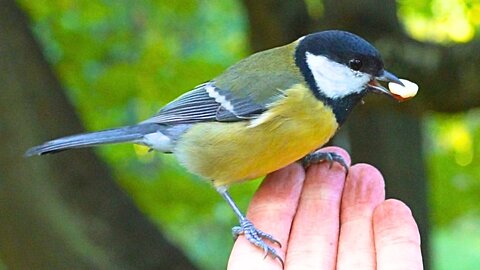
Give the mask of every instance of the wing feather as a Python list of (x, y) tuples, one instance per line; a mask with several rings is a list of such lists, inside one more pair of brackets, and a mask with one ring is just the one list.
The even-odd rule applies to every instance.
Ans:
[(283, 97), (282, 92), (295, 84), (304, 83), (304, 79), (294, 61), (296, 42), (288, 45), (257, 53), (239, 62), (228, 69), (222, 74), (213, 80), (200, 85), (169, 103), (151, 118), (143, 121), (148, 123), (185, 124), (209, 121), (225, 122), (230, 121), (244, 121), (254, 119), (267, 110), (270, 104)]
[[(185, 124), (209, 121), (240, 121), (251, 118), (261, 113), (260, 107), (249, 101), (242, 99), (237, 99), (222, 95), (224, 92), (216, 87), (213, 81), (206, 83), (198, 86), (192, 90), (182, 95), (165, 106), (154, 116), (142, 122), (143, 123), (181, 124)], [(237, 105), (240, 110), (237, 111)]]

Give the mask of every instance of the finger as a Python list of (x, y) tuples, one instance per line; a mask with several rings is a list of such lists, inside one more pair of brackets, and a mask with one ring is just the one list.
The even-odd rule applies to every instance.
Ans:
[(420, 237), (418, 228), (410, 210), (403, 202), (397, 200), (391, 199), (386, 201), (377, 207), (374, 213), (373, 220), (373, 224), (377, 257), (377, 269), (381, 270), (402, 269), (414, 270), (419, 269), (423, 269), (422, 258), (420, 246)]
[[(282, 258), (285, 258), (285, 251), (291, 226), (302, 188), (303, 182), (305, 177), (304, 170), (301, 165), (296, 163), (286, 167), (267, 176), (254, 196), (248, 209), (247, 216), (257, 228), (271, 235), (282, 244), (282, 249), (276, 245), (272, 243), (272, 247), (276, 248)], [(260, 248), (256, 247), (249, 242), (241, 235), (235, 243), (228, 264), (228, 269), (281, 269), (281, 265), (279, 261), (269, 257), (264, 259), (264, 252)]]
[(376, 269), (376, 264), (375, 245), (374, 240), (372, 222), (374, 210), (379, 204), (385, 200), (384, 180), (380, 172), (375, 168), (366, 164), (358, 164), (350, 168), (346, 181), (343, 193), (341, 207), (340, 230), (339, 244), (337, 262), (337, 269)]
[[(335, 267), (338, 238), (339, 228), (339, 215), (340, 203), (345, 180), (345, 171), (341, 164), (334, 163), (330, 170), (328, 161), (309, 167), (307, 172), (305, 181), (297, 211), (294, 220), (290, 236), (286, 258), (286, 268), (303, 269), (334, 269)], [(345, 150), (335, 147), (329, 147), (324, 149), (326, 151), (333, 151), (343, 156), (347, 164), (350, 164), (350, 158)]]

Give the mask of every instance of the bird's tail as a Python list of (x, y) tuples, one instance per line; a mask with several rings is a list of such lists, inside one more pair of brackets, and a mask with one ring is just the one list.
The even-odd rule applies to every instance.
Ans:
[(69, 149), (88, 147), (104, 144), (128, 142), (134, 141), (142, 139), (144, 135), (156, 132), (160, 127), (160, 125), (155, 123), (145, 123), (147, 124), (142, 124), (117, 128), (97, 132), (78, 134), (60, 138), (50, 141), (38, 146), (33, 147), (26, 151), (25, 155), (27, 156), (40, 155), (57, 152)]

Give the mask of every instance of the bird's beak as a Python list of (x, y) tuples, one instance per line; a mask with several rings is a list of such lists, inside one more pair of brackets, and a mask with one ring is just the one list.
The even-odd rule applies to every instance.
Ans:
[(385, 70), (384, 70), (382, 75), (378, 76), (371, 80), (368, 84), (368, 88), (374, 92), (385, 94), (399, 101), (403, 101), (403, 100), (400, 96), (395, 95), (389, 90), (380, 84), (378, 81), (389, 82), (395, 83), (404, 86), (404, 85), (397, 76)]

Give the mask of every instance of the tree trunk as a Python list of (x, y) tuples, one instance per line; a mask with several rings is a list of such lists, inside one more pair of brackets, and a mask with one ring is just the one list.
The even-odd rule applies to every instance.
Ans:
[(292, 42), (301, 36), (309, 33), (310, 21), (305, 4), (303, 0), (290, 0), (286, 1), (270, 0), (242, 0), (247, 11), (247, 16), (249, 20), (249, 36), (251, 49), (255, 52)]
[[(422, 240), (422, 250), (425, 269), (429, 269), (429, 237), (428, 232), (429, 224), (427, 200), (427, 187), (425, 167), (422, 148), (421, 114), (410, 113), (414, 110), (409, 107), (413, 104), (395, 104), (382, 96), (380, 97), (367, 97), (365, 105), (357, 107), (350, 117), (346, 126), (350, 143), (353, 162), (365, 162), (375, 165), (385, 177), (387, 196), (400, 199), (410, 206), (419, 227)], [(382, 51), (384, 47), (376, 41), (384, 39), (401, 39), (404, 35), (400, 28), (397, 16), (396, 4), (395, 0), (370, 0), (361, 2), (353, 0), (325, 0), (325, 23), (328, 28), (343, 28), (358, 34), (371, 41)], [(391, 58), (385, 59), (387, 69), (392, 72), (396, 67), (388, 64), (400, 61), (400, 57), (395, 59)], [(401, 77), (411, 77), (398, 71)]]
[(24, 158), (23, 153), (27, 148), (60, 134), (66, 134), (82, 130), (81, 124), (67, 100), (58, 82), (44, 58), (27, 25), (27, 21), (13, 0), (0, 0), (0, 94), (0, 143), (2, 151), (0, 159), (0, 257), (9, 269), (196, 269), (176, 247), (168, 243), (155, 226), (139, 212), (130, 199), (115, 183), (107, 167), (89, 149), (39, 158)]
[[(427, 56), (448, 55), (444, 49), (428, 44), (423, 44), (410, 40), (404, 35), (397, 17), (396, 2), (392, 0), (368, 0), (364, 1), (350, 0), (324, 0), (324, 17), (320, 19), (316, 18), (306, 20), (308, 15), (304, 2), (295, 0), (282, 2), (243, 0), (250, 20), (251, 42), (253, 50), (259, 50), (287, 43), (309, 32), (320, 31), (318, 28), (311, 31), (317, 20), (323, 29), (344, 29), (358, 34), (375, 43), (382, 52), (390, 71), (398, 70), (399, 75), (417, 81), (423, 87), (422, 83), (438, 77), (448, 61), (427, 61), (414, 55)], [(388, 197), (396, 197), (406, 202), (411, 208), (419, 226), (422, 237), (422, 250), (424, 258), (425, 269), (429, 269), (429, 250), (427, 192), (426, 177), (422, 148), (422, 137), (421, 130), (422, 112), (429, 108), (439, 107), (443, 108), (460, 107), (465, 108), (463, 102), (467, 101), (472, 106), (480, 101), (466, 98), (454, 98), (457, 104), (447, 105), (445, 101), (436, 103), (424, 95), (410, 103), (395, 104), (384, 97), (368, 97), (364, 106), (358, 106), (347, 121), (347, 126), (342, 129), (342, 135), (348, 134), (348, 143), (342, 146), (349, 146), (353, 162), (368, 162), (379, 168), (385, 177)], [(411, 52), (405, 52), (405, 48), (413, 48)], [(441, 58), (451, 61), (453, 57)], [(433, 90), (426, 93), (433, 96)], [(288, 27), (288, 23), (292, 23), (293, 27)], [(473, 75), (472, 80), (476, 80)]]

